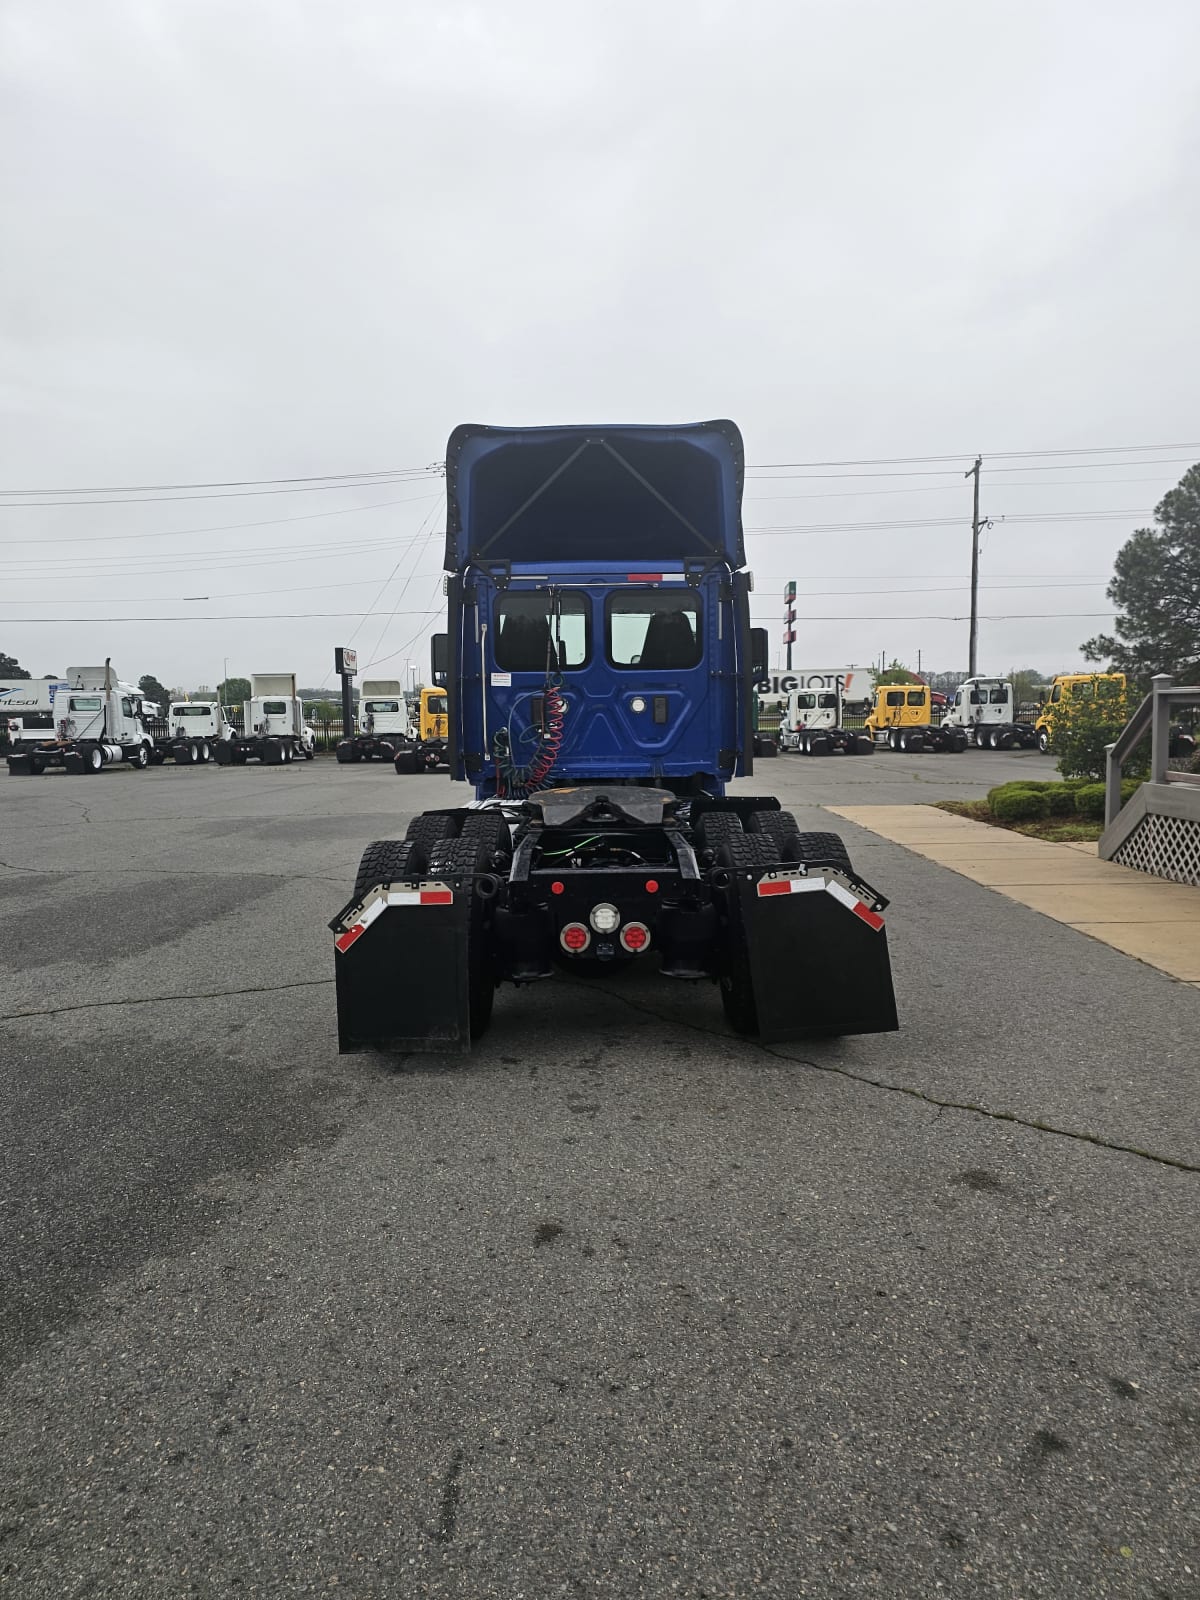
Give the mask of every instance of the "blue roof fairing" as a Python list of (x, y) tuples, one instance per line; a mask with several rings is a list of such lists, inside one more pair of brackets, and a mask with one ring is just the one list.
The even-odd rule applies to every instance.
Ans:
[(471, 562), (511, 563), (721, 561), (736, 569), (746, 564), (740, 509), (745, 457), (740, 432), (732, 421), (718, 420), (676, 427), (613, 425), (508, 429), (467, 423), (454, 430), (447, 447), (447, 503), (446, 570), (461, 571)]

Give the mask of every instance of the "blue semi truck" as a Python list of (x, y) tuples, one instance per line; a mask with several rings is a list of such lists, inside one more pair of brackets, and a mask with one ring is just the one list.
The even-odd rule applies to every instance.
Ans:
[(728, 782), (753, 773), (753, 692), (766, 670), (766, 632), (751, 628), (741, 505), (744, 447), (733, 422), (715, 421), (686, 426), (458, 427), (447, 448), (447, 631), (433, 640), (433, 673), (449, 692), (449, 775), (475, 789), (472, 803), (426, 811), (409, 824), (405, 838), (372, 842), (363, 855), (352, 898), (333, 921), (339, 1048), (462, 1052), (487, 1028), (498, 983), (528, 984), (563, 971), (591, 975), (650, 960), (667, 976), (717, 984), (731, 1027), (767, 1039), (894, 1030), (897, 1022), (881, 897), (854, 869), (838, 835), (804, 832), (773, 797), (727, 792)]

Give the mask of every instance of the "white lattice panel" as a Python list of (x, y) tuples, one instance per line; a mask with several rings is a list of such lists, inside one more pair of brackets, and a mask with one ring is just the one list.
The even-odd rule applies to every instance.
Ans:
[(1127, 867), (1185, 884), (1200, 886), (1200, 822), (1190, 819), (1148, 814), (1114, 854), (1113, 860)]

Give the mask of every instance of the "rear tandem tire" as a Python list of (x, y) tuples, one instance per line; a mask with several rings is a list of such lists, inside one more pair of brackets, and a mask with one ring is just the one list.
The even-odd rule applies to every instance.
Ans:
[(775, 860), (782, 861), (786, 859), (783, 852), (785, 845), (798, 834), (799, 826), (793, 814), (782, 810), (760, 810), (749, 814), (748, 834), (766, 837), (778, 853)]
[[(743, 1035), (755, 1035), (759, 1028), (746, 929), (742, 917), (736, 886), (731, 886), (726, 897), (725, 945), (720, 982), (722, 1005), (727, 1022), (734, 1032)], [(761, 834), (730, 833), (717, 848), (717, 864), (732, 871), (775, 864), (775, 851), (771, 840)]]
[(795, 833), (788, 842), (788, 861), (812, 865), (825, 864), (835, 866), (853, 876), (853, 867), (843, 840), (838, 834), (825, 832)]
[(432, 878), (441, 878), (456, 886), (470, 884), (470, 900), (468, 912), (467, 974), (471, 1039), (476, 1040), (486, 1032), (491, 1020), (497, 979), (485, 900), (475, 890), (473, 880), (476, 874), (490, 867), (490, 852), (487, 840), (482, 833), (442, 839), (430, 849), (429, 873)]
[(354, 886), (354, 897), (356, 901), (378, 884), (404, 880), (409, 874), (409, 863), (413, 848), (409, 840), (374, 841), (367, 846), (361, 859)]
[(695, 833), (698, 848), (718, 851), (721, 845), (728, 840), (743, 837), (742, 823), (736, 812), (728, 811), (707, 811), (702, 813), (696, 824)]
[(456, 835), (454, 819), (449, 816), (434, 814), (421, 814), (411, 820), (406, 831), (406, 841), (413, 849), (413, 865), (422, 870), (426, 868), (431, 852), (437, 844)]

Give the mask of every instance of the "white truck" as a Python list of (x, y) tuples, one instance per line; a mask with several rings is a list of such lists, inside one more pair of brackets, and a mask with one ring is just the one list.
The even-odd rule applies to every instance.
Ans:
[(218, 746), (235, 738), (236, 730), (226, 717), (225, 709), (219, 702), (203, 701), (171, 702), (168, 719), (169, 736), (160, 748), (180, 765), (203, 764), (215, 759)]
[(844, 702), (840, 687), (829, 689), (792, 689), (782, 707), (779, 731), (777, 735), (780, 750), (815, 756), (835, 754), (871, 754), (873, 747), (872, 739), (860, 729), (849, 729), (844, 726)]
[(377, 759), (394, 761), (398, 751), (412, 743), (411, 719), (403, 686), (399, 680), (363, 680), (361, 687), (356, 730), (341, 739), (336, 746), (336, 760), (341, 764)]
[(58, 692), (69, 688), (67, 681), (61, 678), (43, 678), (39, 679), (0, 680), (0, 728), (5, 731), (12, 746), (19, 747), (24, 743), (44, 742), (54, 731), (54, 700)]
[(942, 725), (964, 729), (976, 747), (1003, 750), (1014, 748), (1033, 748), (1038, 741), (1034, 721), (1020, 720), (1012, 683), (1007, 680), (977, 677), (965, 680), (957, 690), (942, 720)]
[(315, 734), (305, 720), (304, 710), (298, 694), (296, 674), (252, 674), (250, 696), (243, 708), (243, 730), (216, 744), (213, 754), (220, 765), (243, 765), (249, 760), (257, 760), (266, 764), (286, 764), (298, 759), (313, 759), (315, 752)]
[(52, 766), (62, 766), (68, 773), (99, 772), (107, 765), (128, 764), (140, 770), (160, 758), (142, 717), (142, 703), (137, 690), (119, 681), (108, 660), (103, 667), (69, 667), (64, 686), (56, 686), (53, 702), (53, 730), (21, 730), (22, 735), (7, 757), (10, 773), (39, 775)]
[(775, 738), (780, 749), (810, 754), (843, 753), (866, 753), (871, 743), (842, 725), (846, 714), (862, 715), (869, 707), (872, 695), (871, 672), (864, 668), (846, 667), (818, 669), (772, 668), (767, 678), (756, 684), (761, 729)]

